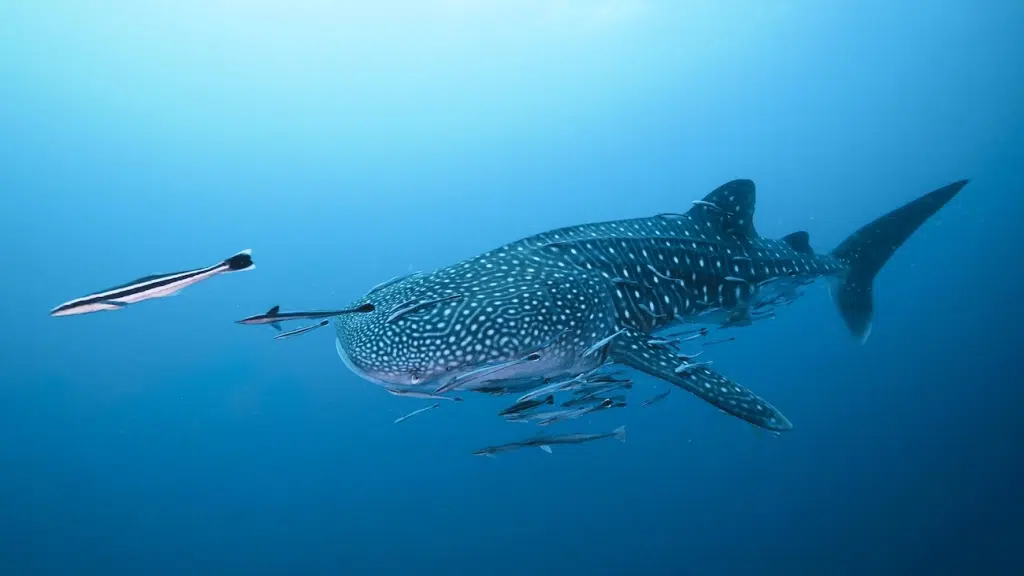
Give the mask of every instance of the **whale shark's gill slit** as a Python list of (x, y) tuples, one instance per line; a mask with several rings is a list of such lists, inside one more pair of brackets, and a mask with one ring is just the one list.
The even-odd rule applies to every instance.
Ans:
[(398, 307), (395, 311), (390, 314), (384, 323), (391, 323), (401, 318), (420, 311), (426, 308), (451, 300), (461, 298), (462, 294), (452, 294), (452, 295), (425, 301), (421, 301), (409, 303), (404, 303)]

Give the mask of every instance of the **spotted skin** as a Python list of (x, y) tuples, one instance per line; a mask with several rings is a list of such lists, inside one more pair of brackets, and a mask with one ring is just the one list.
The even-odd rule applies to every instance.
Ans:
[[(824, 276), (842, 280), (858, 262), (854, 259), (812, 252), (806, 233), (796, 232), (776, 241), (758, 236), (753, 223), (755, 191), (751, 180), (734, 180), (714, 190), (684, 214), (672, 214), (567, 227), (534, 235), (428, 274), (416, 274), (380, 285), (351, 306), (373, 303), (374, 312), (340, 317), (336, 320), (338, 354), (353, 371), (370, 381), (394, 387), (442, 383), (488, 366), (488, 384), (499, 389), (505, 383), (578, 376), (609, 362), (625, 365), (670, 382), (730, 414), (769, 430), (790, 430), (790, 421), (767, 402), (702, 363), (678, 357), (669, 348), (650, 343), (650, 335), (690, 322), (742, 326), (750, 323), (751, 313), (783, 298), (792, 298), (799, 287)], [(956, 190), (934, 198), (939, 191), (901, 209), (914, 216), (914, 229), (964, 185), (958, 182)], [(896, 248), (871, 236), (872, 244), (845, 245), (845, 254), (869, 253), (877, 258), (880, 245), (890, 253)], [(846, 319), (852, 330), (864, 318)]]
[(759, 427), (775, 431), (786, 431), (792, 428), (790, 421), (779, 411), (770, 404), (739, 384), (701, 364), (681, 360), (669, 349), (649, 344), (647, 336), (639, 331), (631, 330), (611, 344), (610, 356), (620, 363), (637, 369), (668, 382), (697, 396), (728, 414), (738, 417)]
[[(596, 277), (579, 277), (568, 263), (553, 263), (537, 257), (526, 245), (509, 245), (429, 274), (413, 276), (368, 294), (361, 302), (373, 302), (375, 312), (337, 320), (337, 341), (339, 353), (353, 371), (374, 382), (416, 386), (458, 376), (492, 364), (496, 366), (517, 360), (538, 347), (544, 347), (540, 359), (489, 375), (495, 380), (587, 372), (600, 364), (600, 358), (581, 358), (579, 353), (615, 327), (614, 305), (605, 301), (603, 285)], [(413, 302), (439, 301), (388, 322), (390, 315)]]

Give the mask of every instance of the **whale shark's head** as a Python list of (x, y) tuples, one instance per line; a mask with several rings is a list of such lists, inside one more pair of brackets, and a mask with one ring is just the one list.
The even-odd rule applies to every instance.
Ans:
[(386, 386), (417, 386), (457, 377), (489, 361), (502, 358), (502, 349), (508, 347), (488, 320), (486, 312), (480, 309), (480, 299), (472, 299), (467, 290), (465, 296), (448, 276), (436, 274), (414, 275), (373, 289), (353, 306), (372, 304), (374, 310), (368, 313), (339, 316), (336, 322), (336, 346), (339, 356), (351, 370), (366, 380)]
[(361, 377), (376, 384), (391, 386), (416, 386), (436, 381), (453, 372), (459, 365), (455, 360), (453, 344), (435, 334), (438, 323), (433, 314), (404, 318), (394, 318), (395, 312), (386, 299), (378, 299), (374, 312), (341, 316), (336, 320), (336, 348), (339, 355), (348, 368)]
[(551, 297), (547, 284), (540, 282), (534, 269), (519, 269), (520, 260), (493, 255), (485, 255), (429, 274), (419, 274), (387, 283), (372, 290), (352, 307), (373, 305), (373, 312), (339, 316), (336, 322), (336, 346), (340, 357), (351, 370), (369, 381), (388, 386), (415, 386), (431, 383), (445, 384), (474, 372), (473, 378), (483, 378), (479, 370), (501, 367), (500, 373), (486, 372), (492, 380), (531, 376), (539, 372), (553, 370), (570, 361), (572, 338), (556, 338), (570, 327), (581, 327), (586, 310), (578, 306), (572, 311), (556, 309), (564, 300)]

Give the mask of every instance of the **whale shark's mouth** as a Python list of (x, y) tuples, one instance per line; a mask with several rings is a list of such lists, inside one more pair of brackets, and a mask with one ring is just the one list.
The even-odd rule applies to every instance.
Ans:
[(340, 338), (336, 337), (336, 350), (339, 356), (348, 369), (360, 377), (375, 384), (382, 386), (388, 386), (388, 383), (375, 377), (356, 365), (345, 351), (341, 343)]

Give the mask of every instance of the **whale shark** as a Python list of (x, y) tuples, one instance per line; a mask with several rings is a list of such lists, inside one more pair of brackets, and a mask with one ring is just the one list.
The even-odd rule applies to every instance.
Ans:
[(739, 178), (717, 188), (683, 212), (566, 227), (529, 236), (438, 270), (397, 278), (375, 287), (348, 307), (365, 311), (335, 318), (337, 352), (349, 369), (368, 381), (394, 389), (433, 387), (434, 391), (496, 389), (563, 389), (609, 366), (634, 370), (667, 382), (752, 425), (776, 432), (792, 430), (792, 423), (782, 412), (752, 391), (712, 368), (711, 362), (680, 354), (662, 334), (690, 325), (745, 326), (796, 298), (802, 287), (825, 279), (840, 315), (852, 335), (863, 344), (872, 328), (874, 278), (897, 249), (926, 221), (957, 195), (968, 180), (957, 181), (922, 196), (859, 228), (830, 253), (815, 253), (805, 230), (774, 239), (759, 236), (754, 226), (755, 184)]

